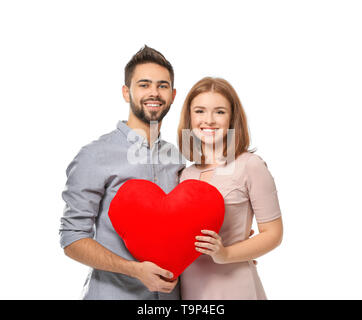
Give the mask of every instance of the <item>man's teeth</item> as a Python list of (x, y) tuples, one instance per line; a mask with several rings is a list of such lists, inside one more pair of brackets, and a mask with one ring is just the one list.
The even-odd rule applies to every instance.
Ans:
[(152, 107), (158, 107), (162, 104), (154, 104), (146, 103), (147, 106)]

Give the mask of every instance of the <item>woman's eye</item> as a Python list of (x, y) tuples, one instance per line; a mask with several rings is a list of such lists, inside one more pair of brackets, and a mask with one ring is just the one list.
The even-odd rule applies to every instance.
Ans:
[(216, 112), (219, 114), (225, 114), (225, 112), (220, 110), (221, 111)]
[(203, 110), (195, 110), (195, 113), (203, 113)]

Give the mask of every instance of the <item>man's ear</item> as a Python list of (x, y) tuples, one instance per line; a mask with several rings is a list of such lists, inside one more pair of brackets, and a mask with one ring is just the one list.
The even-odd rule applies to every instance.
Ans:
[(172, 97), (172, 102), (173, 104), (176, 94), (176, 89), (173, 89), (172, 91), (172, 95), (173, 99)]
[(125, 85), (123, 85), (122, 88), (122, 93), (124, 98), (126, 102), (130, 102), (130, 89)]

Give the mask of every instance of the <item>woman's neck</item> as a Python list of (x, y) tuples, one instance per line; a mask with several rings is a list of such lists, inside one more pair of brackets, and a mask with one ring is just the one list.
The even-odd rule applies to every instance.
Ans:
[(201, 165), (199, 165), (203, 168), (210, 168), (218, 166), (224, 162), (223, 152), (223, 148), (215, 148), (215, 145), (209, 145), (211, 144), (204, 145), (206, 144), (202, 143), (202, 148), (203, 160)]

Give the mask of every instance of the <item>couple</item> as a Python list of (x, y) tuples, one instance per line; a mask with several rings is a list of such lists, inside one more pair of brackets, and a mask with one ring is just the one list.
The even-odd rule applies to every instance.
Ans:
[[(117, 129), (103, 136), (82, 148), (67, 168), (67, 182), (62, 196), (66, 204), (60, 227), (60, 244), (67, 256), (91, 267), (84, 286), (83, 299), (145, 299), (149, 300), (174, 299), (267, 299), (253, 260), (278, 246), (282, 238), (282, 220), (274, 181), (263, 160), (249, 150), (249, 138), (246, 117), (236, 92), (226, 80), (215, 78), (204, 78), (194, 85), (187, 96), (182, 110), (178, 130), (179, 146), (186, 158), (196, 163), (186, 169), (182, 162), (161, 163), (150, 161), (146, 163), (131, 163), (127, 158), (132, 143), (127, 139), (130, 133), (137, 136), (139, 152), (145, 154), (151, 160), (156, 158), (171, 145), (162, 140), (159, 133), (161, 123), (174, 100), (175, 96), (173, 67), (160, 52), (146, 46), (133, 56), (125, 68), (125, 84), (122, 88), (123, 97), (130, 105), (128, 121), (119, 121)], [(199, 179), (214, 185), (225, 198), (225, 219), (219, 234), (205, 229), (195, 241), (195, 250), (203, 254), (190, 265), (178, 279), (171, 281), (173, 274), (149, 261), (141, 262), (135, 261), (112, 226), (108, 216), (109, 205), (121, 185), (129, 179), (145, 179), (156, 183), (168, 194), (179, 182), (189, 179)], [(200, 142), (200, 147), (195, 149), (182, 138), (183, 132), (191, 132), (192, 140)], [(258, 225), (259, 232), (255, 237), (249, 238), (254, 214)], [(228, 131), (234, 133), (232, 152), (226, 151)], [(151, 122), (157, 124), (157, 135), (150, 133)]]

